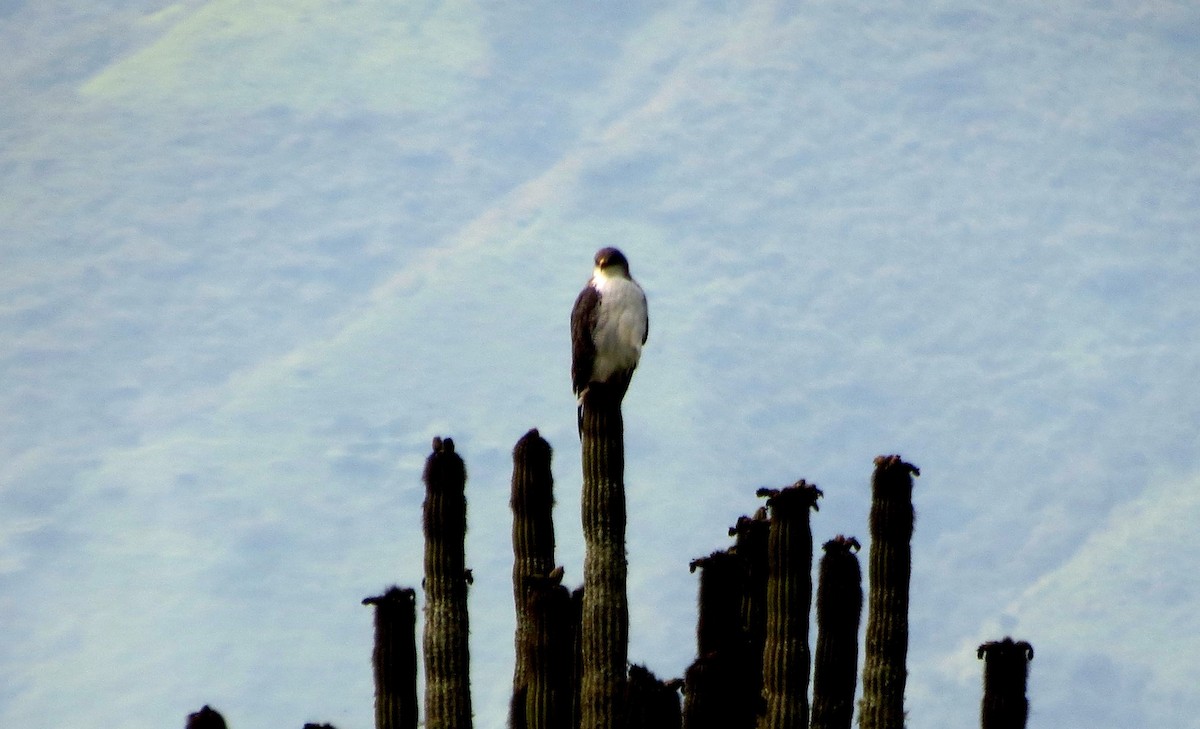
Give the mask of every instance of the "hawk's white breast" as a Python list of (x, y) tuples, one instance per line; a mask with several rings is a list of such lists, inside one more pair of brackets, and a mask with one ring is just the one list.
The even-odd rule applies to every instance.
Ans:
[(607, 276), (597, 270), (593, 284), (600, 294), (600, 307), (593, 335), (596, 351), (591, 377), (592, 381), (605, 382), (615, 372), (631, 370), (637, 365), (646, 335), (647, 310), (644, 292), (636, 282), (622, 276)]

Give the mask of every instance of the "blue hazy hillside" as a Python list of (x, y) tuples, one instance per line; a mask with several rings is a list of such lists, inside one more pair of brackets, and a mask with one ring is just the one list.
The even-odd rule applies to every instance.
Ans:
[(907, 707), (913, 729), (975, 723), (980, 691), (976, 644), (1010, 634), (1033, 643), (1030, 727), (1196, 726), (1200, 587), (1186, 573), (1200, 556), (1198, 363), (1200, 231), (1200, 11), (1188, 3), (881, 5), (671, 2), (632, 12), (552, 3), (147, 1), (115, 3), (8, 3), (0, 6), (0, 191), (0, 607), (9, 637), (0, 648), (0, 720), (7, 726), (160, 728), (211, 702), (238, 729), (328, 721), (344, 729), (371, 726), (371, 614), (360, 598), (421, 579), (420, 472), (432, 435), (454, 436), (469, 472), (473, 685), (478, 726), (503, 727), (513, 658), (508, 485), (511, 445), (534, 425), (556, 446), (558, 551), (570, 584), (581, 582), (577, 452), (566, 317), (598, 247), (621, 246), (651, 300), (651, 338), (626, 402), (632, 659), (677, 677), (693, 657), (696, 583), (687, 562), (729, 544), (725, 528), (758, 506), (753, 490), (805, 478), (825, 490), (814, 536), (865, 535), (872, 457), (896, 452), (919, 466)]

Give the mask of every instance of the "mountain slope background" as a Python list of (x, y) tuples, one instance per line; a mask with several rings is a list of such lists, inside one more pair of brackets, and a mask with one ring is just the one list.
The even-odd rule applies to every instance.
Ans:
[(806, 478), (826, 491), (813, 527), (818, 543), (841, 532), (865, 538), (871, 458), (896, 451), (919, 466), (907, 707), (913, 729), (974, 723), (979, 699), (978, 643), (1008, 634), (1033, 643), (1030, 726), (1195, 726), (1199, 586), (1185, 573), (1197, 550), (1198, 323), (1200, 148), (1200, 11), (1187, 3), (882, 5), (668, 2), (638, 11), (577, 10), (550, 3), (212, 2), (6, 3), (1, 8), (0, 128), (0, 607), (11, 638), (0, 647), (0, 720), (21, 726), (163, 726), (210, 702), (238, 728), (330, 721), (343, 729), (371, 726), (371, 616), (360, 598), (421, 579), (420, 469), (433, 435), (452, 435), (469, 468), (473, 688), (479, 726), (503, 727), (513, 659), (508, 484), (512, 444), (535, 425), (556, 447), (558, 553), (572, 585), (581, 581), (577, 443), (568, 374), (567, 313), (599, 246), (621, 246), (651, 300), (651, 340), (626, 402), (632, 659), (665, 676), (681, 675), (694, 653), (695, 583), (687, 562), (729, 543), (725, 528), (758, 506), (753, 490)]

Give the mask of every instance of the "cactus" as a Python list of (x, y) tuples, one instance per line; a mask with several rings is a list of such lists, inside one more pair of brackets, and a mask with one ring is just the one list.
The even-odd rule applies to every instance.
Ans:
[(186, 723), (186, 729), (226, 729), (227, 725), (221, 714), (214, 710), (209, 705), (204, 705), (199, 711), (189, 714)]
[(759, 489), (758, 495), (767, 497), (771, 516), (768, 537), (768, 561), (765, 645), (763, 659), (763, 695), (767, 706), (758, 726), (764, 729), (804, 729), (808, 723), (809, 708), (807, 695), (810, 673), (809, 624), (812, 590), (811, 574), (812, 558), (812, 537), (810, 523), (810, 509), (816, 509), (821, 490), (801, 480), (783, 490)]
[(768, 562), (768, 540), (770, 525), (766, 507), (760, 507), (752, 517), (741, 516), (729, 531), (729, 536), (736, 536), (734, 549), (741, 558), (746, 569), (746, 583), (742, 598), (741, 619), (747, 642), (746, 655), (743, 664), (745, 691), (748, 698), (744, 711), (756, 718), (765, 711), (763, 696), (763, 659), (766, 631), (766, 613)]
[(712, 653), (724, 653), (740, 647), (744, 640), (744, 632), (741, 621), (742, 598), (745, 588), (746, 570), (742, 559), (732, 550), (712, 552), (709, 556), (693, 560), (689, 568), (693, 572), (699, 569), (701, 573), (699, 587), (697, 635), (697, 654), (703, 656)]
[(1027, 721), (1029, 704), (1026, 696), (1028, 669), (1028, 663), (1032, 660), (1034, 652), (1031, 645), (1024, 641), (1014, 642), (1009, 636), (1002, 640), (984, 643), (977, 649), (977, 657), (984, 660), (984, 685), (981, 709), (981, 729), (1024, 729)]
[(860, 566), (856, 553), (860, 547), (858, 540), (840, 535), (822, 545), (825, 554), (820, 563), (816, 616), (818, 632), (814, 663), (812, 712), (810, 726), (814, 729), (851, 729), (857, 674), (858, 639), (863, 597)]
[(414, 589), (394, 586), (381, 595), (364, 599), (361, 604), (374, 606), (375, 643), (372, 658), (375, 686), (375, 729), (416, 729), (418, 719), (415, 626), (416, 614)]
[(518, 647), (519, 659), (524, 661), (526, 669), (521, 686), (515, 691), (510, 714), (510, 726), (514, 729), (555, 729), (571, 725), (574, 670), (574, 611), (568, 590), (560, 584), (561, 570), (551, 576), (540, 578), (534, 577), (529, 580), (524, 610), (528, 623), (522, 644)]
[[(753, 727), (757, 716), (754, 712), (755, 703), (741, 704), (731, 698), (732, 686), (737, 677), (728, 657), (713, 653), (699, 656), (687, 668), (684, 681), (683, 725), (689, 729), (723, 729), (735, 727)], [(742, 721), (747, 715), (750, 719), (748, 724)]]
[(623, 426), (620, 389), (608, 387), (602, 383), (592, 383), (583, 396), (581, 437), (583, 476), (582, 519), (585, 548), (582, 618), (582, 644), (581, 729), (610, 729), (620, 725), (628, 651), (627, 566), (625, 548), (626, 508), (623, 475), (624, 465)]
[(623, 726), (627, 729), (682, 729), (682, 718), (678, 690), (680, 686), (680, 681), (661, 681), (643, 665), (630, 666), (626, 687), (627, 695), (624, 703), (627, 711), (626, 718)]
[(697, 658), (687, 671), (684, 712), (686, 725), (691, 729), (753, 727), (757, 716), (755, 699), (762, 683), (751, 676), (761, 670), (749, 664), (750, 646), (742, 615), (748, 570), (744, 560), (731, 548), (693, 561), (690, 566), (692, 571), (700, 570), (697, 640)]
[(516, 620), (515, 642), (516, 654), (513, 682), (513, 710), (517, 711), (518, 695), (524, 692), (531, 653), (523, 649), (531, 640), (530, 590), (534, 579), (546, 577), (554, 570), (555, 535), (552, 515), (554, 503), (551, 466), (552, 450), (536, 429), (531, 429), (519, 440), (514, 448), (510, 506), (513, 514), (512, 536), (514, 559), (512, 575)]
[(863, 697), (860, 703), (860, 724), (863, 729), (902, 729), (904, 722), (904, 693), (906, 682), (906, 659), (908, 644), (908, 613), (911, 570), (911, 540), (915, 515), (912, 504), (913, 475), (919, 475), (919, 470), (896, 455), (876, 457), (872, 484), (872, 504), (870, 514), (871, 545), (869, 559), (869, 604), (863, 676)]
[(581, 585), (571, 592), (571, 610), (569, 626), (573, 629), (570, 641), (572, 664), (571, 676), (570, 715), (571, 722), (568, 726), (577, 729), (581, 726), (582, 716), (583, 654), (583, 601), (584, 589)]
[(426, 487), (423, 522), (425, 538), (425, 577), (423, 583), (426, 595), (424, 636), (423, 640), (426, 688), (425, 693), (425, 725), (431, 729), (468, 729), (473, 725), (469, 678), (469, 623), (467, 609), (467, 583), (470, 576), (465, 567), (466, 502), (465, 495), (466, 470), (462, 460), (455, 452), (452, 439), (433, 438), (433, 451), (426, 461), (423, 477)]

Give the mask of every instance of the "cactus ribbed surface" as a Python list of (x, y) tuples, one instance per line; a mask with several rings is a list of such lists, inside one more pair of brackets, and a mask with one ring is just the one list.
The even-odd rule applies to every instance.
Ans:
[(860, 704), (860, 724), (863, 729), (901, 729), (904, 725), (904, 695), (907, 675), (906, 662), (908, 643), (908, 616), (911, 569), (911, 538), (913, 533), (914, 513), (912, 503), (913, 475), (919, 475), (919, 470), (896, 455), (876, 457), (872, 483), (872, 504), (870, 514), (869, 596), (863, 680), (863, 697)]
[(817, 596), (816, 622), (818, 631), (814, 663), (812, 712), (810, 726), (814, 729), (851, 729), (857, 676), (858, 639), (863, 599), (860, 565), (856, 553), (860, 548), (857, 539), (840, 536), (823, 544), (824, 555), (820, 562)]
[(423, 478), (426, 488), (423, 519), (425, 539), (425, 621), (423, 642), (425, 671), (425, 726), (431, 729), (467, 729), (473, 725), (469, 677), (469, 624), (467, 608), (467, 572), (465, 564), (466, 503), (465, 494), (466, 471), (462, 460), (455, 452), (451, 438), (434, 438), (433, 451), (426, 461)]
[(186, 725), (186, 729), (227, 729), (227, 725), (221, 714), (211, 708), (207, 704), (198, 711), (188, 715)]
[(977, 656), (984, 661), (984, 685), (981, 709), (981, 729), (1025, 729), (1028, 715), (1027, 683), (1028, 665), (1033, 657), (1033, 648), (1027, 641), (1014, 641), (1009, 636), (1002, 640), (985, 643), (979, 646)]
[(782, 490), (759, 489), (759, 496), (767, 496), (770, 515), (768, 538), (768, 562), (765, 647), (763, 658), (763, 695), (767, 706), (759, 722), (760, 729), (806, 729), (809, 716), (808, 691), (810, 672), (809, 621), (812, 592), (811, 570), (813, 553), (810, 514), (816, 508), (820, 490), (802, 480)]
[(621, 725), (628, 649), (627, 565), (625, 547), (626, 511), (624, 469), (623, 423), (620, 404), (621, 391), (593, 382), (584, 395), (581, 434), (583, 478), (582, 519), (585, 548), (582, 617), (582, 644), (581, 729), (612, 729)]
[(553, 520), (553, 478), (551, 468), (552, 448), (536, 429), (531, 429), (519, 440), (514, 448), (510, 506), (513, 514), (512, 535), (514, 560), (512, 573), (516, 623), (515, 639), (516, 655), (513, 682), (514, 707), (525, 686), (530, 652), (521, 648), (529, 644), (531, 631), (530, 592), (534, 580), (547, 577), (554, 569), (555, 539)]
[(410, 588), (400, 588), (394, 586), (382, 595), (363, 599), (362, 604), (374, 606), (375, 643), (372, 658), (375, 686), (375, 729), (416, 729), (418, 720), (416, 648), (415, 633), (416, 618), (415, 591)]

